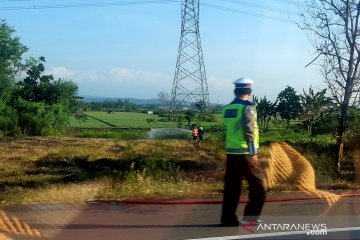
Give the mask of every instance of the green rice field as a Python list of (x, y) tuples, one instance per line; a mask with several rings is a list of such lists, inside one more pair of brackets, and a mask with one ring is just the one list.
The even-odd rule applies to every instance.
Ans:
[[(110, 114), (106, 112), (94, 111), (84, 112), (89, 116), (86, 121), (79, 121), (73, 117), (70, 118), (70, 127), (75, 128), (137, 128), (177, 128), (177, 122), (163, 122), (158, 120), (162, 119), (156, 115), (151, 115), (143, 113), (129, 112), (117, 112)], [(217, 116), (216, 117), (217, 122), (208, 122), (204, 123), (204, 126), (218, 123), (220, 118), (221, 117)], [(154, 121), (150, 123), (147, 122), (147, 119), (154, 119)]]
[[(80, 121), (71, 116), (70, 121), (70, 127), (73, 128), (136, 128), (177, 128), (177, 122), (168, 122), (158, 121), (162, 119), (155, 114), (151, 114), (132, 112), (117, 112), (110, 114), (106, 112), (94, 111), (84, 112), (89, 117), (84, 121)], [(208, 125), (216, 124), (220, 122), (221, 117), (216, 115), (216, 122), (208, 122), (204, 123), (204, 126), (210, 126)], [(155, 119), (151, 123), (147, 122), (147, 119)]]
[[(161, 119), (156, 115), (150, 115), (142, 113), (128, 112), (116, 112), (112, 114), (105, 112), (99, 112), (93, 111), (95, 112), (85, 112), (89, 116), (86, 121), (81, 121), (79, 124), (79, 121), (73, 117), (71, 117), (70, 122), (70, 127), (91, 128), (109, 128), (113, 127), (122, 128), (172, 128), (177, 126), (176, 122), (160, 122), (157, 120)], [(155, 121), (151, 123), (147, 123), (147, 119), (154, 119)], [(98, 120), (97, 119), (104, 121), (111, 124), (109, 125), (105, 123)]]

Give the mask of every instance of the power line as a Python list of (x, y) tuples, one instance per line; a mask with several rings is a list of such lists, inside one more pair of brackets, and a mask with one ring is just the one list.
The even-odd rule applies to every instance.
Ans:
[(304, 4), (299, 2), (299, 1), (284, 0), (272, 0), (275, 1), (282, 2), (287, 4), (296, 5), (297, 6), (304, 5)]
[(293, 21), (287, 19), (275, 17), (268, 16), (260, 14), (253, 13), (240, 10), (231, 8), (223, 7), (216, 5), (211, 4), (201, 3), (202, 6), (212, 8), (229, 12), (237, 13), (251, 16), (263, 18), (269, 19), (281, 22), (288, 23), (293, 23)]
[(20, 10), (47, 9), (68, 8), (74, 8), (95, 7), (101, 7), (116, 6), (120, 6), (141, 5), (148, 4), (165, 3), (169, 3), (180, 2), (177, 0), (150, 0), (146, 1), (118, 2), (96, 3), (69, 4), (49, 5), (42, 5), (22, 6), (4, 7), (0, 7), (0, 10)]
[(34, 1), (32, 0), (4, 0), (0, 1), (1, 2), (23, 2)]
[(264, 9), (277, 12), (288, 14), (294, 15), (298, 15), (298, 13), (282, 9), (270, 7), (263, 5), (251, 3), (241, 1), (237, 0), (222, 0), (222, 1), (234, 3), (236, 4), (248, 6), (256, 8)]
[[(132, 1), (116, 2), (94, 3), (89, 3), (69, 4), (47, 5), (18, 6), (0, 7), (0, 11), (13, 10), (30, 10), (53, 9), (76, 8), (104, 7), (115, 6), (128, 6), (137, 5), (171, 3), (178, 3), (182, 0), (144, 0), (142, 1)], [(286, 23), (294, 23), (287, 19), (269, 16), (240, 10), (232, 8), (224, 7), (212, 4), (204, 3), (199, 4), (205, 7), (212, 8), (224, 11), (240, 14), (257, 17), (263, 18)], [(262, 5), (256, 4), (246, 3), (241, 1), (235, 0), (222, 0), (224, 1), (231, 2), (239, 4), (251, 6), (253, 7), (267, 9), (284, 13), (292, 13), (281, 9), (273, 8)], [(12, 0), (15, 1), (32, 1), (30, 0)], [(276, 0), (279, 1), (286, 1), (284, 0)], [(9, 0), (2, 0), (5, 1), (11, 1)]]

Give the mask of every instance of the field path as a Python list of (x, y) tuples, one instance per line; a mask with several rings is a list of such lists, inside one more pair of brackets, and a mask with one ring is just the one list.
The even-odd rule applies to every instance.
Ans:
[(86, 113), (82, 113), (86, 116), (92, 118), (105, 124), (111, 127), (119, 127), (115, 125), (106, 121), (95, 117), (87, 114)]

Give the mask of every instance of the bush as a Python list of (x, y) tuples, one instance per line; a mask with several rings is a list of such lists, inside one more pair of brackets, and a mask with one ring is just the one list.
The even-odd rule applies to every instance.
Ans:
[(331, 134), (327, 134), (312, 136), (309, 133), (305, 132), (300, 133), (289, 130), (285, 131), (271, 130), (264, 132), (260, 132), (260, 141), (261, 143), (272, 142), (286, 142), (294, 144), (311, 144), (323, 146), (331, 145), (332, 144), (336, 144), (336, 139)]
[(207, 127), (206, 132), (224, 132), (224, 126), (221, 122), (221, 124), (217, 124), (211, 125)]
[(159, 122), (169, 122), (169, 119), (166, 117), (162, 117), (157, 120)]
[(297, 150), (303, 154), (305, 158), (309, 161), (314, 168), (316, 174), (317, 180), (317, 184), (323, 184), (322, 179), (329, 178), (333, 180), (337, 179), (337, 165), (335, 160), (336, 158), (336, 142), (330, 142), (325, 138), (323, 139), (313, 139), (309, 141), (305, 142), (305, 141), (297, 143), (292, 144)]
[(26, 135), (36, 136), (39, 135), (51, 135), (56, 134), (62, 132), (66, 129), (66, 124), (68, 120), (69, 113), (63, 105), (59, 103), (58, 104), (48, 105), (42, 102), (31, 102), (19, 99), (17, 105), (18, 123), (22, 133)]
[[(169, 117), (167, 113), (160, 113), (162, 114), (157, 114), (159, 118), (166, 118), (168, 121)], [(156, 114), (156, 113), (155, 112), (155, 114)]]
[(350, 145), (358, 145), (360, 142), (360, 110), (355, 108), (351, 108), (350, 110), (349, 119), (349, 123), (350, 127), (346, 135), (346, 141), (350, 143), (352, 144)]
[(5, 131), (10, 130), (8, 129), (13, 129), (15, 126), (14, 122), (10, 117), (6, 116), (0, 116), (0, 130)]
[(328, 133), (335, 134), (337, 130), (337, 128), (339, 124), (338, 113), (334, 112), (330, 112), (328, 113), (322, 113), (314, 122), (312, 129), (312, 133), (315, 135), (320, 134), (324, 134)]

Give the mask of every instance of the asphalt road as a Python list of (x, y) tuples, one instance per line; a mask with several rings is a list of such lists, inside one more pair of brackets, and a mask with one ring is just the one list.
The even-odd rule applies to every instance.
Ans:
[[(285, 202), (270, 202), (265, 204), (262, 216), (264, 223), (258, 226), (226, 227), (219, 226), (219, 217), (221, 208), (221, 204), (181, 204), (171, 205), (149, 204), (116, 204), (112, 203), (102, 204), (98, 203), (23, 205), (19, 206), (3, 206), (0, 211), (0, 240), (39, 239), (76, 240), (82, 239), (91, 240), (137, 240), (141, 239), (152, 240), (187, 240), (191, 239), (204, 240), (257, 239), (360, 239), (360, 197), (351, 197), (347, 198), (341, 198), (331, 201), (327, 199)], [(273, 193), (268, 197), (277, 198), (302, 197), (304, 193)], [(239, 204), (238, 213), (242, 213), (244, 204)]]

